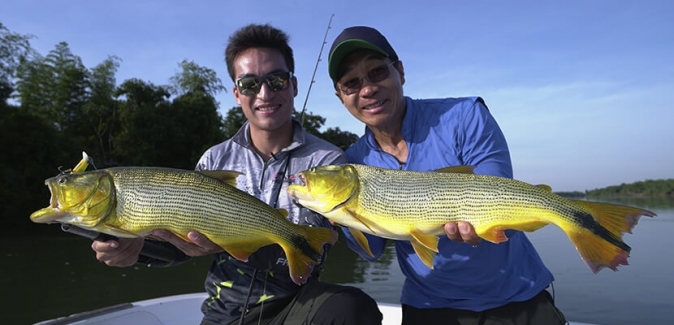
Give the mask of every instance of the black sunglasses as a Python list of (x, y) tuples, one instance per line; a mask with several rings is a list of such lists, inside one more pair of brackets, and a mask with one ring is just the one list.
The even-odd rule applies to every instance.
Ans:
[(390, 66), (396, 63), (398, 61), (394, 61), (387, 64), (380, 65), (373, 68), (367, 72), (366, 76), (361, 76), (349, 79), (343, 82), (340, 82), (339, 85), (340, 90), (347, 95), (351, 95), (360, 91), (363, 85), (363, 79), (366, 79), (373, 83), (381, 82), (386, 79), (390, 76)]
[(289, 82), (292, 77), (292, 72), (276, 72), (261, 76), (248, 76), (239, 78), (235, 82), (238, 91), (243, 95), (249, 96), (257, 94), (260, 90), (263, 83), (266, 83), (272, 91), (279, 91), (287, 89), (289, 86)]

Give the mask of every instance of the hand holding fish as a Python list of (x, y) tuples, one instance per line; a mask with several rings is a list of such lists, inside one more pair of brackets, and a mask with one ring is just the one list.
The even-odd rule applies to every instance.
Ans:
[(104, 241), (94, 240), (91, 246), (96, 253), (96, 259), (104, 263), (109, 266), (122, 267), (126, 267), (135, 264), (138, 259), (143, 246), (144, 240), (143, 238), (120, 238), (117, 240), (110, 240)]
[(473, 226), (468, 222), (461, 221), (457, 222), (449, 222), (444, 225), (444, 231), (448, 238), (456, 242), (462, 243), (466, 243), (474, 246), (480, 243), (481, 239), (476, 233)]
[(188, 241), (166, 230), (154, 230), (152, 234), (172, 244), (189, 256), (194, 257), (208, 255), (224, 251), (221, 247), (215, 244), (205, 236), (195, 231), (189, 231), (187, 234)]

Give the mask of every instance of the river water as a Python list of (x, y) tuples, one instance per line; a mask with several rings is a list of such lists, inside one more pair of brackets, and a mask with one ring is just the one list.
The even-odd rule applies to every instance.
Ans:
[[(210, 257), (196, 258), (178, 267), (149, 269), (145, 267), (112, 268), (96, 261), (89, 240), (72, 235), (59, 236), (21, 236), (0, 239), (0, 300), (0, 324), (27, 324), (120, 303), (153, 298), (165, 295), (203, 291), (203, 280), (210, 264)], [(628, 266), (620, 267), (618, 273), (605, 269), (596, 274), (591, 273), (561, 229), (549, 226), (528, 234), (545, 263), (555, 276), (554, 291), (557, 304), (569, 320), (599, 324), (671, 324), (674, 320), (674, 301), (671, 297), (674, 290), (674, 199), (654, 201), (637, 201), (621, 202), (650, 209), (659, 215), (655, 218), (642, 218), (632, 234), (625, 234), (624, 239), (632, 248)], [(379, 261), (372, 263), (363, 260), (339, 242), (328, 257), (322, 279), (329, 282), (355, 285), (363, 289), (379, 301), (397, 303), (403, 279), (391, 245)], [(45, 227), (59, 227), (55, 225), (39, 225)]]

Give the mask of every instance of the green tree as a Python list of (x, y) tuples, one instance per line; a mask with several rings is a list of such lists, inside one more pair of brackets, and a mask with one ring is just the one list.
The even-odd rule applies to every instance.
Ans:
[(312, 113), (304, 111), (304, 117), (301, 112), (295, 111), (293, 113), (293, 117), (299, 121), (301, 121), (305, 130), (310, 133), (320, 137), (321, 135), (320, 128), (322, 128), (325, 123), (326, 119), (319, 115), (313, 115)]
[(0, 102), (6, 102), (11, 96), (14, 90), (14, 86), (13, 82), (15, 78), (16, 70), (22, 60), (26, 60), (36, 52), (31, 48), (29, 40), (34, 37), (30, 35), (23, 35), (12, 32), (0, 22)]
[(170, 95), (168, 89), (164, 86), (157, 86), (149, 82), (134, 78), (124, 81), (115, 92), (115, 97), (121, 98), (117, 106), (120, 120), (120, 131), (113, 139), (113, 149), (112, 153), (114, 164), (146, 166), (157, 165), (165, 165), (169, 163), (161, 160), (164, 148), (157, 147), (156, 144), (162, 144), (169, 134), (167, 127), (170, 123), (171, 118), (168, 114), (169, 103), (168, 99)]
[[(81, 126), (83, 111), (83, 105), (88, 101), (89, 77), (89, 72), (82, 63), (80, 58), (72, 53), (66, 42), (61, 42), (45, 58), (38, 55), (32, 60), (23, 60), (17, 70), (17, 89), (22, 108), (27, 110), (32, 114), (42, 117), (47, 121), (53, 123), (56, 128), (63, 131), (69, 136), (76, 137)], [(74, 142), (75, 138), (68, 139)]]
[(224, 138), (226, 139), (230, 138), (236, 134), (236, 133), (247, 120), (240, 106), (234, 106), (228, 111), (224, 121), (222, 129), (223, 129)]
[(226, 88), (222, 85), (222, 81), (218, 78), (216, 73), (214, 70), (204, 67), (198, 65), (192, 61), (184, 60), (179, 63), (180, 71), (170, 78), (171, 86), (169, 86), (170, 92), (178, 96), (188, 93), (193, 93), (204, 92), (214, 97), (221, 91), (226, 91)]
[(218, 105), (212, 96), (200, 91), (195, 92), (189, 92), (175, 99), (171, 105), (168, 113), (171, 117), (171, 130), (169, 130), (168, 139), (164, 139), (164, 144), (174, 147), (170, 152), (172, 156), (165, 158), (172, 163), (172, 167), (188, 169), (193, 169), (198, 160), (207, 148), (224, 140), (223, 123), (222, 118), (218, 112)]
[(104, 61), (90, 70), (90, 94), (89, 99), (83, 106), (84, 117), (86, 118), (87, 128), (81, 131), (85, 134), (90, 134), (87, 138), (88, 148), (97, 148), (97, 150), (88, 153), (97, 158), (107, 165), (111, 163), (109, 155), (112, 151), (113, 145), (113, 137), (115, 133), (119, 128), (119, 121), (117, 109), (117, 102), (115, 98), (116, 92), (116, 79), (115, 75), (119, 67), (121, 59), (115, 56), (110, 56)]
[(347, 149), (358, 140), (359, 137), (357, 135), (347, 131), (343, 131), (338, 127), (334, 128), (328, 128), (325, 132), (320, 135), (320, 137), (335, 145), (339, 147), (343, 150)]

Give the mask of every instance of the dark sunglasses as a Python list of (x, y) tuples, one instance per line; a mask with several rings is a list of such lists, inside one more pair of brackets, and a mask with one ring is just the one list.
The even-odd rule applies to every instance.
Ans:
[(396, 61), (390, 63), (377, 66), (373, 68), (367, 72), (366, 76), (361, 76), (349, 79), (343, 82), (340, 82), (339, 85), (340, 90), (347, 95), (351, 95), (360, 91), (363, 85), (363, 79), (366, 79), (373, 83), (381, 82), (386, 79), (390, 76), (390, 66), (396, 63)]
[(239, 78), (235, 82), (238, 92), (244, 95), (249, 96), (257, 94), (260, 90), (263, 83), (266, 83), (272, 91), (281, 91), (287, 89), (289, 86), (290, 79), (292, 78), (292, 72), (276, 72), (261, 76), (248, 76)]

